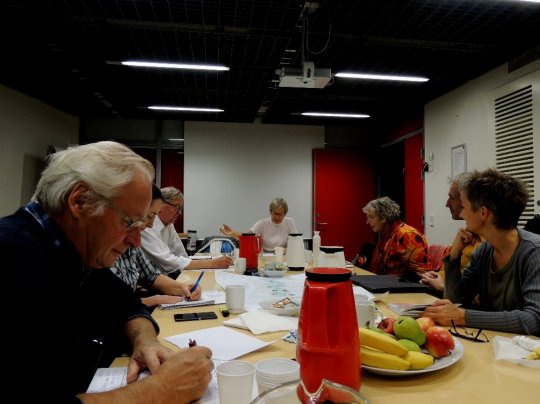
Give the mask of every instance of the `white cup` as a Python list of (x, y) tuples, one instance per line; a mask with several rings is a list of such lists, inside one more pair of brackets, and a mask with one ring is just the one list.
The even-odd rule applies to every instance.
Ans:
[(216, 368), (220, 404), (247, 404), (251, 402), (252, 398), (254, 373), (255, 373), (255, 366), (249, 362), (233, 360), (221, 363)]
[(244, 311), (245, 297), (245, 287), (242, 285), (230, 285), (225, 288), (226, 298), (226, 304), (229, 312), (236, 314)]
[(285, 247), (275, 247), (275, 262), (283, 262), (284, 248)]
[(371, 302), (364, 296), (355, 296), (355, 304), (357, 320), (359, 327), (363, 327), (376, 326), (377, 323), (383, 319), (383, 313), (378, 310), (375, 305)]
[(246, 258), (242, 257), (240, 257), (236, 259), (235, 264), (235, 273), (242, 274), (244, 274), (246, 270)]
[(259, 395), (260, 394), (267, 390), (287, 382), (298, 381), (300, 377), (300, 367), (298, 362), (289, 359), (281, 358), (272, 358), (259, 361), (255, 365), (255, 378), (257, 382)]

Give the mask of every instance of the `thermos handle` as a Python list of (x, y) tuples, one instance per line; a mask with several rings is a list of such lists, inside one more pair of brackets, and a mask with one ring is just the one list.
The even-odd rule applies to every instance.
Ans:
[(327, 288), (315, 286), (311, 286), (309, 292), (309, 333), (308, 337), (310, 346), (315, 348), (320, 347), (324, 348), (328, 347), (329, 342), (328, 340), (327, 323), (326, 319), (329, 314), (327, 311)]

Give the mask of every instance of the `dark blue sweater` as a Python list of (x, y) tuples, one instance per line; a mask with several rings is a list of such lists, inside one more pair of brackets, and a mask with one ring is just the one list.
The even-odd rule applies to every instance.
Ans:
[(12, 390), (25, 402), (77, 402), (75, 395), (86, 390), (96, 367), (108, 366), (112, 359), (128, 349), (123, 328), (128, 319), (138, 316), (146, 316), (157, 327), (146, 309), (127, 286), (108, 269), (89, 270), (83, 266), (80, 256), (58, 226), (50, 219), (45, 226), (27, 211), (21, 208), (13, 215), (0, 219), (0, 250), (5, 319), (2, 334), (3, 361), (8, 375), (3, 382), (6, 388), (13, 389), (16, 384), (27, 383), (28, 388), (23, 391)]

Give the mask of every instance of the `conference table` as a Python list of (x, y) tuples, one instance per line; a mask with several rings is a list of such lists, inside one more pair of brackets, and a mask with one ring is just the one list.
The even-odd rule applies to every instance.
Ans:
[[(485, 331), (490, 343), (481, 343), (460, 339), (464, 349), (464, 355), (459, 361), (448, 367), (428, 373), (404, 377), (374, 374), (362, 369), (362, 381), (360, 392), (373, 404), (424, 403), (474, 403), (540, 403), (540, 370), (521, 366), (505, 361), (495, 361), (492, 338), (498, 335), (511, 338), (513, 334)], [(201, 329), (219, 326), (227, 319), (234, 318), (234, 313), (225, 319), (219, 311), (219, 306), (202, 306), (171, 310), (155, 309), (152, 315), (161, 328), (160, 337), (164, 344), (176, 350), (181, 349), (162, 338)], [(266, 358), (295, 358), (295, 344), (286, 342), (281, 339), (288, 331), (261, 334), (256, 337), (264, 341), (277, 341), (272, 344), (238, 358), (253, 363)], [(397, 293), (391, 294), (375, 295), (379, 309), (387, 316), (397, 317), (396, 313), (389, 309), (388, 303), (403, 303), (407, 302), (428, 304), (435, 300), (433, 296), (421, 293)], [(172, 315), (176, 313), (214, 311), (218, 314), (218, 319), (201, 321), (175, 322)], [(216, 284), (213, 270), (207, 270), (201, 282), (203, 290), (220, 290), (220, 286)], [(198, 271), (184, 271), (178, 280), (194, 281), (198, 275)], [(372, 274), (361, 269), (354, 268), (352, 273), (368, 276)], [(249, 330), (234, 329), (252, 336)]]

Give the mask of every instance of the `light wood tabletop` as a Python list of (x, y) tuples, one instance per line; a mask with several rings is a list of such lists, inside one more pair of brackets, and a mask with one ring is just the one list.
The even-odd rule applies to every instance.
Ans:
[[(410, 377), (403, 377), (373, 374), (366, 370), (362, 370), (362, 385), (360, 391), (374, 404), (419, 403), (469, 403), (473, 404), (486, 403), (540, 403), (540, 373), (538, 369), (528, 368), (503, 361), (494, 361), (493, 337), (499, 335), (512, 338), (513, 334), (485, 331), (490, 343), (480, 343), (459, 339), (464, 348), (464, 356), (456, 363), (443, 369)], [(195, 330), (222, 325), (224, 319), (219, 310), (219, 306), (203, 306), (172, 310), (162, 310), (157, 307), (153, 314), (161, 329), (160, 338), (166, 337)], [(288, 333), (284, 331), (262, 334), (255, 337), (265, 341), (278, 341), (262, 349), (245, 355), (240, 359), (255, 363), (262, 359), (274, 357), (295, 358), (295, 344), (287, 343), (280, 338)], [(380, 299), (377, 304), (386, 316), (397, 317), (395, 313), (388, 308), (387, 304), (408, 302), (421, 303), (430, 303), (436, 298), (422, 293), (375, 295)], [(173, 314), (185, 312), (199, 312), (202, 311), (215, 311), (219, 318), (215, 320), (180, 322), (174, 322)], [(200, 282), (204, 290), (215, 290), (220, 288), (215, 281), (214, 271), (208, 270)], [(179, 280), (195, 281), (198, 271), (184, 271)], [(248, 335), (253, 335), (248, 330), (235, 329)], [(179, 348), (163, 340), (164, 344), (178, 350)], [(364, 270), (354, 269), (356, 274), (366, 274)], [(234, 313), (227, 318), (235, 318)]]

